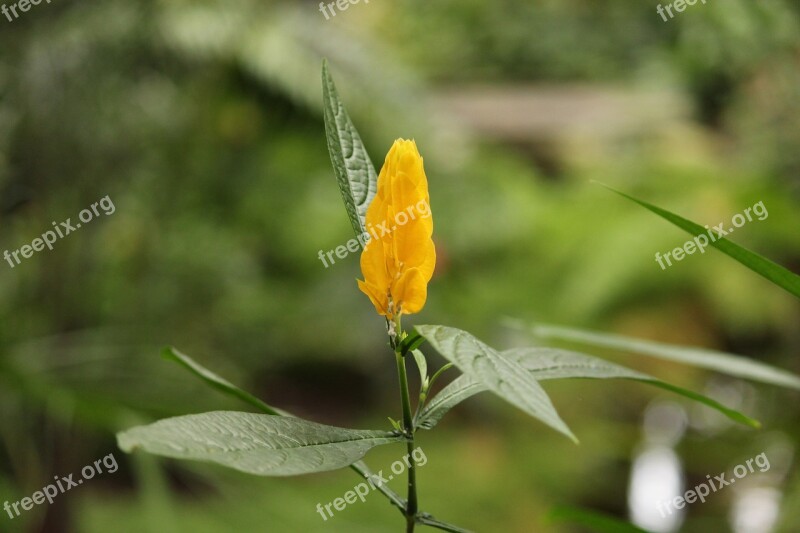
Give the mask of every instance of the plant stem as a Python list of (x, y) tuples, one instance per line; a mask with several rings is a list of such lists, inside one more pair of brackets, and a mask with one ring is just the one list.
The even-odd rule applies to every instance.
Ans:
[[(406, 501), (390, 488), (387, 484), (381, 483), (376, 483), (375, 486), (378, 490), (388, 498), (391, 504), (398, 508), (399, 511), (405, 515)], [(350, 465), (350, 468), (360, 475), (364, 479), (368, 481), (368, 482), (372, 480), (374, 475), (367, 465), (363, 461), (359, 461)]]
[(413, 452), (415, 447), (414, 442), (414, 428), (412, 416), (410, 397), (408, 385), (405, 359), (398, 350), (395, 354), (399, 378), (403, 412), (404, 429), (408, 439), (407, 444), (407, 450), (409, 459), (408, 480), (408, 495), (405, 513), (407, 522), (406, 533), (413, 533), (416, 521), (416, 516), (418, 508), (416, 489), (416, 465), (412, 457)]
[(421, 516), (418, 516), (417, 521), (421, 524), (452, 533), (473, 533), (470, 531), (459, 527), (436, 519), (431, 516), (421, 512)]

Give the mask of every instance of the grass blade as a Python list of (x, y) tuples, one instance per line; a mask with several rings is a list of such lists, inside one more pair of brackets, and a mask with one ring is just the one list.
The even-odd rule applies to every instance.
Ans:
[[(800, 298), (800, 276), (766, 258), (730, 241), (724, 237), (716, 237), (716, 240), (709, 244), (765, 278), (799, 298)], [(663, 209), (605, 185), (600, 184), (623, 197), (636, 203), (668, 221), (694, 236), (707, 235), (706, 228), (696, 223)]]
[(719, 372), (724, 374), (759, 382), (800, 390), (800, 377), (787, 371), (745, 357), (712, 350), (674, 345), (579, 329), (553, 325), (537, 324), (528, 327), (516, 321), (508, 321), (509, 325), (532, 332), (535, 337), (542, 339), (556, 339), (585, 345), (615, 349), (682, 363)]

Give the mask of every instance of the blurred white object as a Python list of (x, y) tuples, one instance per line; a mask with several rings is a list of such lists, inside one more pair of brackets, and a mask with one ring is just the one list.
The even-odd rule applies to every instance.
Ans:
[(774, 529), (779, 515), (781, 492), (775, 488), (758, 487), (745, 489), (737, 494), (729, 516), (734, 533), (771, 533)]
[(670, 447), (662, 446), (651, 446), (639, 454), (634, 461), (629, 485), (628, 496), (629, 511), (632, 522), (641, 527), (656, 533), (670, 533), (678, 530), (684, 518), (684, 510), (677, 510), (673, 507), (668, 508), (661, 504), (672, 501), (678, 495), (683, 494), (683, 473), (680, 459)]
[(684, 435), (688, 422), (687, 414), (680, 405), (669, 402), (658, 402), (650, 405), (645, 413), (643, 426), (644, 440), (641, 450), (634, 459), (628, 490), (628, 504), (631, 521), (641, 527), (656, 533), (670, 533), (678, 530), (684, 519), (684, 511), (665, 504), (684, 492), (683, 468), (679, 458), (673, 449)]

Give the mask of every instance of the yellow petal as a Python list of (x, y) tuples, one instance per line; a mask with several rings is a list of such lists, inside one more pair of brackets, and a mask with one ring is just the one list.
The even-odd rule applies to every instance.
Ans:
[(419, 312), (424, 306), (427, 296), (427, 281), (420, 272), (419, 269), (413, 268), (404, 273), (395, 283), (392, 289), (392, 294), (395, 305), (402, 314), (411, 314)]
[(391, 279), (387, 270), (387, 266), (384, 251), (385, 247), (381, 240), (372, 238), (366, 245), (361, 255), (360, 262), (361, 270), (364, 277), (364, 282), (382, 291), (384, 295), (388, 294), (389, 283)]
[(401, 175), (396, 180), (398, 193), (393, 198), (404, 198), (402, 205), (411, 205), (401, 210), (396, 214), (395, 223), (397, 227), (393, 237), (393, 253), (395, 260), (402, 263), (406, 268), (423, 267), (426, 278), (430, 279), (435, 262), (435, 254), (431, 237), (433, 229), (432, 217), (422, 218), (422, 214), (416, 206), (421, 202), (427, 203), (423, 196), (416, 194), (418, 190), (403, 189), (411, 184), (406, 176)]
[(360, 280), (357, 280), (358, 286), (361, 291), (368, 296), (370, 300), (373, 304), (378, 314), (386, 316), (389, 316), (388, 309), (388, 296), (386, 292), (382, 293), (380, 289), (371, 284), (366, 283)]
[(358, 286), (369, 296), (379, 313), (388, 316), (397, 309), (406, 314), (418, 312), (424, 306), (427, 294), (427, 283), (431, 278), (435, 268), (436, 254), (432, 239), (433, 225), (430, 209), (427, 178), (424, 171), (423, 160), (413, 140), (397, 139), (386, 157), (378, 178), (376, 195), (367, 210), (365, 222), (372, 239), (363, 252), (361, 258), (361, 269), (365, 279)]

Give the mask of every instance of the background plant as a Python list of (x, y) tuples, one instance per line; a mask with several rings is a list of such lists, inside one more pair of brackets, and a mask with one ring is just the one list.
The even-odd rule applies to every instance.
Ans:
[[(409, 261), (429, 244), (431, 220), (396, 228), (384, 243), (383, 235), (367, 244), (361, 259), (365, 280), (358, 285), (370, 298), (377, 312), (385, 317), (389, 342), (396, 359), (402, 409), (402, 422), (390, 419), (395, 431), (341, 429), (306, 421), (262, 403), (172, 350), (166, 352), (214, 386), (236, 395), (261, 409), (266, 415), (231, 412), (213, 412), (167, 419), (125, 431), (118, 436), (120, 447), (129, 452), (139, 449), (167, 457), (213, 462), (251, 474), (284, 476), (322, 472), (349, 466), (365, 479), (371, 479), (362, 458), (372, 447), (405, 441), (409, 457), (414, 449), (417, 428), (432, 429), (448, 410), (473, 394), (487, 390), (578, 443), (577, 439), (559, 415), (538, 380), (566, 378), (624, 378), (654, 384), (710, 406), (737, 422), (760, 428), (759, 422), (701, 395), (587, 355), (553, 348), (530, 348), (499, 352), (462, 330), (443, 326), (418, 325), (410, 336), (400, 323), (404, 308), (415, 314), (424, 306), (427, 276), (401, 283), (419, 263)], [(403, 199), (429, 202), (427, 183), (416, 146), (410, 141), (397, 140), (388, 155), (379, 181), (360, 137), (341, 101), (325, 63), (322, 76), (327, 138), (331, 158), (350, 222), (356, 235), (364, 234), (368, 225), (378, 225), (387, 214), (404, 209)], [(746, 358), (684, 350), (685, 362), (711, 367), (723, 372), (800, 390), (800, 377)], [(447, 531), (465, 531), (457, 526), (440, 521), (419, 509), (415, 464), (408, 468), (408, 492), (405, 500), (388, 490), (381, 491), (405, 516), (408, 533), (419, 523)], [(800, 277), (724, 240), (714, 244), (778, 284), (792, 288)], [(433, 380), (453, 365), (464, 374), (426, 403)], [(420, 374), (419, 400), (415, 408), (411, 404), (406, 361), (412, 354)], [(449, 362), (428, 379), (428, 363), (420, 348), (426, 341)], [(704, 228), (642, 202), (646, 206), (698, 235)], [(417, 259), (433, 269), (433, 247)], [(683, 349), (664, 347), (649, 354), (662, 357)], [(394, 170), (403, 160), (404, 172)], [(404, 161), (416, 158), (415, 166)]]
[[(797, 302), (718, 254), (665, 274), (654, 267), (651, 251), (673, 248), (687, 235), (585, 183), (595, 178), (699, 222), (720, 221), (760, 198), (770, 207), (770, 223), (739, 234), (736, 241), (798, 271), (796, 148), (797, 11), (791, 2), (721, 4), (679, 24), (663, 25), (650, 6), (613, 2), (491, 7), (422, 3), (373, 5), (329, 22), (293, 2), (107, 2), (95, 5), (66, 0), (0, 31), (0, 174), (3, 248), (12, 248), (105, 193), (125, 205), (109, 222), (24, 269), (0, 275), (0, 417), (0, 493), (9, 499), (35, 489), (53, 472), (69, 471), (113, 450), (113, 431), (147, 420), (196, 411), (240, 408), (151, 358), (164, 343), (174, 343), (233, 380), (305, 417), (350, 427), (380, 427), (397, 400), (380, 391), (395, 387), (394, 367), (378, 364), (386, 340), (379, 328), (349, 328), (341, 319), (371, 321), (372, 310), (350, 286), (358, 271), (355, 259), (325, 272), (315, 254), (347, 239), (349, 224), (334, 201), (328, 154), (320, 139), (319, 56), (332, 57), (367, 146), (386, 147), (399, 132), (418, 132), (431, 174), (442, 257), (425, 316), (428, 322), (458, 325), (498, 347), (520, 346), (530, 340), (486, 318), (487, 313), (551, 322), (742, 353), (797, 372)], [(641, 434), (641, 414), (649, 402), (675, 397), (635, 383), (604, 384), (573, 380), (545, 383), (546, 389), (583, 443), (578, 454), (553, 455), (565, 442), (489, 400), (459, 405), (423, 446), (439, 458), (420, 473), (428, 505), (446, 517), (471, 516), (477, 528), (565, 530), (544, 520), (550, 507), (565, 501), (624, 517), (624, 491)], [(275, 480), (241, 477), (193, 463), (152, 463), (141, 455), (116, 475), (43, 512), (5, 524), (13, 530), (86, 531), (130, 530), (211, 532), (262, 527), (265, 513), (282, 529), (317, 528), (318, 516), (305, 517), (308, 501), (343, 492), (353, 481), (338, 474)], [(440, 113), (421, 112), (428, 97), (476, 85), (503, 86), (513, 79), (515, 85), (545, 84), (667, 89), (671, 97), (649, 108), (642, 127), (621, 136), (596, 135), (577, 143), (522, 139), (447, 127)], [(723, 468), (747, 448), (798, 438), (795, 395), (654, 359), (631, 358), (618, 348), (603, 348), (603, 355), (745, 409), (773, 430), (745, 433), (685, 404), (691, 428), (676, 450), (689, 476)], [(394, 524), (393, 508), (375, 504), (348, 510), (333, 527), (357, 532), (361, 524)], [(725, 527), (737, 501), (727, 498), (693, 511), (684, 528)], [(800, 494), (795, 474), (774, 489), (789, 503)], [(454, 487), (446, 475), (465, 461), (473, 465), (463, 485)], [(793, 532), (800, 516), (783, 504), (779, 527)], [(392, 447), (377, 447), (370, 461), (379, 466), (397, 459)], [(603, 488), (580, 482), (587, 477), (606, 479)], [(316, 334), (296, 336), (312, 323)], [(517, 497), (529, 505), (508, 506)]]

